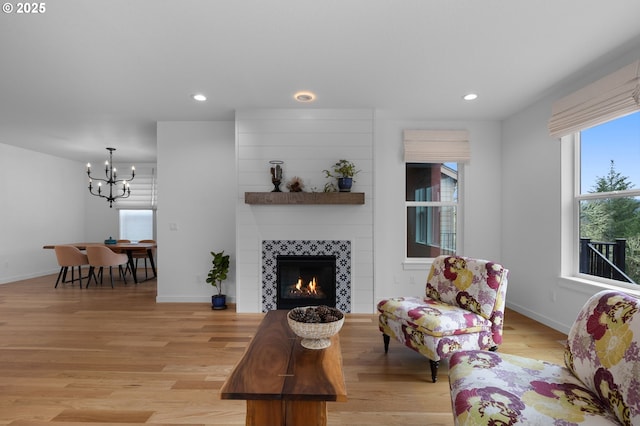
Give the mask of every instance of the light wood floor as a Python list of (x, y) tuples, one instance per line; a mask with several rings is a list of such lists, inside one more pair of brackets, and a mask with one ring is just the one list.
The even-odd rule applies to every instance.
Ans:
[[(55, 275), (0, 285), (0, 425), (34, 425), (54, 423), (58, 426), (84, 424), (243, 425), (245, 417), (245, 402), (219, 399), (219, 389), (246, 346), (262, 318), (262, 314), (236, 314), (233, 309), (212, 312), (209, 304), (155, 303), (156, 284), (154, 280), (136, 285), (116, 281), (115, 290), (105, 281), (105, 286), (83, 289), (67, 284), (54, 289)], [(439, 382), (431, 384), (428, 360), (395, 342), (391, 343), (389, 353), (385, 355), (375, 315), (349, 314), (340, 334), (348, 403), (329, 403), (329, 425), (452, 425), (446, 362), (440, 367)], [(504, 341), (500, 351), (562, 363), (564, 335), (532, 321), (512, 311), (506, 311)]]

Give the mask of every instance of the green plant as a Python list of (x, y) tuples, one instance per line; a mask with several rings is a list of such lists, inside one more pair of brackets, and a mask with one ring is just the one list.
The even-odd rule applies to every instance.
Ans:
[(218, 295), (222, 295), (222, 281), (226, 280), (228, 275), (230, 262), (229, 259), (230, 255), (224, 255), (224, 250), (218, 253), (210, 252), (213, 257), (212, 262), (212, 266), (209, 272), (207, 277), (206, 282), (210, 284), (218, 289)]
[(323, 170), (327, 178), (352, 178), (361, 171), (356, 169), (356, 167), (354, 163), (345, 159), (341, 159), (332, 166), (332, 170)]

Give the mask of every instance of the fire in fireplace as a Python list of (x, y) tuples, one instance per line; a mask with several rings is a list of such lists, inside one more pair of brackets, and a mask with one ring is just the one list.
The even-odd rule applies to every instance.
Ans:
[(324, 305), (336, 307), (336, 256), (330, 255), (280, 255), (276, 257), (277, 269), (277, 309), (289, 309), (300, 306), (313, 306)]

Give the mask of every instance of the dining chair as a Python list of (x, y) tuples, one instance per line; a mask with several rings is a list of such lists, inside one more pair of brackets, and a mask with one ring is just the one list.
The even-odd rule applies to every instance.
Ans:
[[(140, 251), (134, 251), (132, 255), (135, 260), (135, 268), (138, 269), (138, 260), (143, 258), (145, 267), (145, 279), (148, 279), (148, 270), (147, 261), (149, 257), (146, 249), (144, 252)], [(151, 243), (155, 244), (157, 242), (152, 239), (146, 239), (138, 241), (141, 243)], [(152, 257), (155, 253), (155, 249), (152, 249)]]
[(102, 283), (103, 273), (103, 267), (109, 267), (111, 283), (112, 289), (114, 286), (113, 273), (112, 269), (114, 266), (118, 266), (120, 274), (126, 285), (126, 278), (124, 272), (123, 265), (128, 265), (128, 258), (126, 254), (122, 253), (116, 253), (106, 246), (87, 246), (87, 255), (90, 267), (87, 287), (89, 286), (92, 277), (98, 283), (97, 277), (95, 273), (95, 268), (99, 268), (100, 283)]
[[(115, 242), (118, 244), (130, 244), (131, 242), (131, 240), (127, 239), (119, 239)], [(131, 267), (129, 263), (127, 263), (124, 272), (125, 277), (127, 273), (128, 272), (132, 274)], [(121, 251), (121, 253), (124, 253), (124, 251)]]
[[(72, 283), (76, 280), (74, 276), (74, 268), (78, 267), (78, 279), (80, 288), (82, 288), (82, 277), (81, 266), (90, 264), (89, 263), (87, 255), (85, 254), (76, 247), (71, 245), (56, 245), (54, 249), (58, 263), (61, 268), (56, 281), (55, 287), (56, 289), (61, 279), (63, 283), (71, 282)], [(71, 281), (67, 281), (66, 279), (69, 267), (71, 267)]]

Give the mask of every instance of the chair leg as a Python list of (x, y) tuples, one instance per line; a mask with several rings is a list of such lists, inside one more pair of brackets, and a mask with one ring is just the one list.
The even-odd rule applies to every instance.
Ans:
[[(125, 285), (127, 284), (126, 277), (126, 269), (123, 269), (122, 265), (119, 265), (119, 269), (120, 275), (123, 280)], [(127, 268), (129, 267), (127, 263)]]
[(96, 286), (97, 284), (97, 279), (95, 275), (95, 268), (92, 266), (90, 266), (88, 275), (87, 280), (86, 288), (88, 288), (91, 281), (92, 276), (96, 282)]
[(114, 288), (114, 282), (113, 277), (112, 266), (109, 266), (111, 287)]
[(91, 280), (92, 276), (97, 286), (98, 282), (98, 277), (100, 280), (100, 284), (102, 284), (103, 271), (103, 267), (99, 267), (98, 272), (98, 274), (96, 275), (94, 266), (90, 266), (89, 274), (88, 276), (89, 278), (87, 284), (87, 289), (89, 285)]
[(79, 282), (79, 286), (81, 290), (82, 288), (82, 278), (81, 265), (78, 265)]
[(54, 288), (58, 288), (57, 287), (63, 274), (65, 267), (61, 267), (60, 271), (57, 278), (56, 283)]
[(384, 349), (385, 353), (388, 353), (388, 351), (390, 340), (390, 336), (383, 334)]
[(432, 382), (435, 383), (436, 383), (437, 379), (437, 372), (439, 365), (439, 361), (436, 361), (430, 360), (431, 373), (432, 377)]

